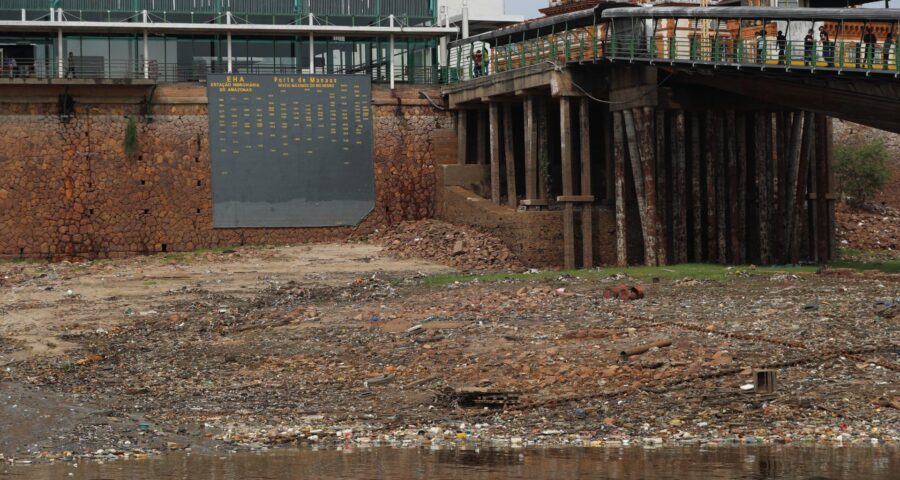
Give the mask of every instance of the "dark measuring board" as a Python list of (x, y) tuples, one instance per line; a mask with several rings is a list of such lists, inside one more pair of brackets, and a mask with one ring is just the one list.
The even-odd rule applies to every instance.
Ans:
[(356, 225), (373, 210), (375, 202), (371, 97), (371, 79), (366, 76), (338, 75), (304, 75), (284, 76), (236, 75), (209, 75), (208, 80), (210, 146), (212, 161), (213, 222), (216, 228), (257, 227), (319, 227)]

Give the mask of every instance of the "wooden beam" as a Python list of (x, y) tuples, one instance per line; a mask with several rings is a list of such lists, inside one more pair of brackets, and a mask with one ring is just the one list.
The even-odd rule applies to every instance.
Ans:
[(501, 204), (500, 165), (501, 160), (500, 155), (500, 134), (499, 105), (492, 102), (489, 106), (490, 144), (490, 150), (491, 154), (490, 163), (491, 191), (491, 201), (496, 204)]
[(611, 115), (613, 120), (614, 168), (615, 197), (617, 253), (617, 265), (621, 267), (627, 266), (627, 245), (626, 214), (624, 188), (625, 180), (625, 135), (623, 125), (624, 121), (622, 112), (613, 112)]
[[(573, 162), (573, 138), (571, 124), (571, 105), (572, 99), (568, 97), (560, 97), (560, 137), (562, 180), (562, 191), (564, 196), (570, 196), (574, 194)], [(576, 269), (575, 248), (574, 204), (567, 202), (564, 206), (564, 251), (565, 269)]]
[(456, 118), (457, 148), (457, 163), (464, 166), (467, 162), (467, 153), (468, 140), (467, 136), (468, 130), (468, 111), (456, 111)]
[(518, 205), (518, 200), (516, 180), (515, 151), (513, 121), (513, 111), (514, 106), (508, 104), (503, 107), (504, 111), (504, 145), (506, 164), (506, 180), (508, 204), (515, 209)]
[(525, 142), (525, 150), (524, 154), (525, 160), (525, 194), (526, 200), (536, 200), (538, 197), (538, 182), (537, 178), (538, 172), (537, 160), (538, 154), (537, 150), (539, 133), (536, 128), (535, 109), (534, 97), (528, 96), (524, 98), (524, 120)]
[(591, 141), (590, 98), (583, 97), (580, 101), (579, 110), (581, 169), (581, 196), (591, 199), (582, 206), (581, 215), (582, 237), (582, 267), (588, 269), (594, 267), (593, 248), (593, 205), (594, 199), (592, 191), (591, 152)]
[(591, 203), (595, 201), (595, 197), (592, 195), (573, 195), (565, 196), (567, 195), (562, 195), (557, 197), (557, 203)]

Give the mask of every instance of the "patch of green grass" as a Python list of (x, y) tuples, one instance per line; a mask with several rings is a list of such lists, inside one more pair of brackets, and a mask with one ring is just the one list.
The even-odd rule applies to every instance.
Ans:
[(895, 259), (880, 261), (867, 261), (845, 260), (834, 261), (830, 265), (836, 268), (849, 268), (862, 271), (867, 271), (876, 270), (885, 273), (900, 273), (900, 258), (893, 258)]
[(441, 285), (459, 282), (464, 283), (477, 280), (483, 282), (492, 282), (506, 280), (541, 280), (554, 279), (564, 275), (582, 279), (598, 279), (607, 278), (620, 273), (639, 279), (678, 279), (687, 277), (702, 280), (721, 280), (734, 276), (746, 274), (753, 275), (767, 275), (777, 273), (814, 273), (818, 270), (817, 266), (730, 267), (708, 264), (683, 264), (674, 266), (658, 267), (602, 268), (590, 270), (544, 271), (533, 273), (514, 273), (504, 272), (481, 274), (471, 274), (439, 275), (428, 277), (423, 281), (427, 284)]

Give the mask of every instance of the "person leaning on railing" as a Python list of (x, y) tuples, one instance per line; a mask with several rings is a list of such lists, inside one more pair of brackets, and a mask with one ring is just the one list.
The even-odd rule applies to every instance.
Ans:
[(812, 66), (815, 61), (815, 44), (814, 31), (813, 29), (809, 29), (807, 34), (804, 39), (804, 66)]
[(886, 70), (890, 68), (890, 55), (891, 49), (894, 44), (893, 35), (892, 31), (886, 34), (882, 53), (883, 67)]
[(828, 67), (834, 67), (834, 46), (830, 40), (830, 37), (824, 26), (819, 26), (819, 35), (823, 50), (823, 58), (827, 63)]
[(871, 69), (873, 65), (875, 53), (875, 46), (877, 43), (877, 38), (874, 33), (872, 27), (868, 27), (863, 37), (863, 42), (865, 45), (865, 62), (868, 69)]

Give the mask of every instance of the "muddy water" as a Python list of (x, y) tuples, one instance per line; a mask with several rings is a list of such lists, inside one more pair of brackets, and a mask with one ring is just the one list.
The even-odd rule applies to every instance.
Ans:
[(454, 480), (463, 478), (472, 480), (505, 479), (668, 479), (690, 480), (743, 479), (895, 479), (900, 471), (900, 450), (884, 448), (790, 447), (764, 447), (577, 449), (533, 449), (498, 451), (432, 451), (421, 449), (370, 449), (315, 451), (287, 451), (265, 454), (241, 454), (224, 456), (174, 455), (148, 460), (95, 464), (0, 467), (0, 478), (26, 478), (30, 480), (71, 479), (97, 480), (116, 479), (144, 480), (169, 479), (253, 480), (262, 479), (329, 479)]

